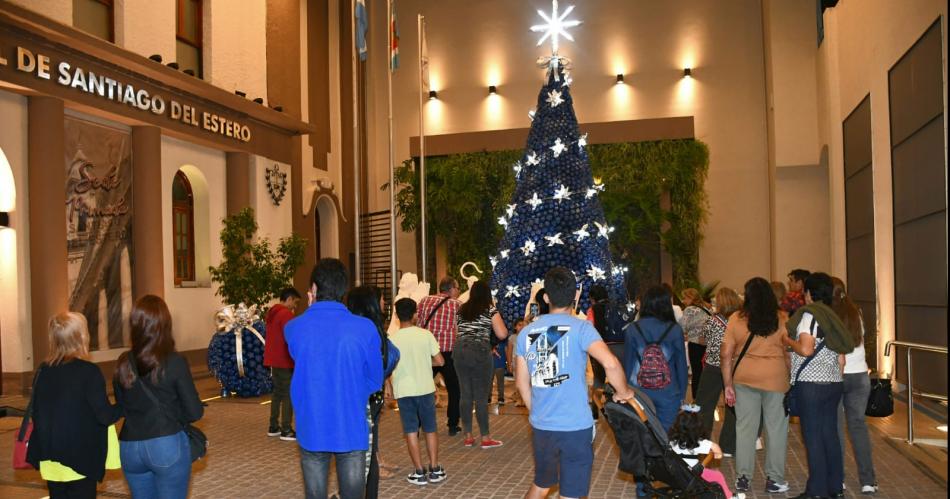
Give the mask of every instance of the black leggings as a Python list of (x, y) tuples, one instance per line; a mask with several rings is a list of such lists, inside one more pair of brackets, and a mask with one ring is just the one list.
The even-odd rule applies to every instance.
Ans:
[(699, 385), (699, 383), (703, 368), (703, 364), (702, 360), (706, 350), (706, 346), (697, 343), (689, 342), (688, 345), (688, 353), (692, 377), (691, 380), (691, 391), (693, 399), (695, 400), (697, 396)]

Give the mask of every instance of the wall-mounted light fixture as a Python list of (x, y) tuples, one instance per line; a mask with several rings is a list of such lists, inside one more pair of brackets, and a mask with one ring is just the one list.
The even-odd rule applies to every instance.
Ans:
[(438, 99), (437, 91), (435, 90), (430, 90), (428, 96), (429, 94), (429, 100), (433, 100)]
[(179, 64), (176, 62), (170, 62), (166, 64), (166, 66), (176, 70), (180, 69), (179, 68)]
[(10, 217), (8, 212), (0, 212), (0, 228), (4, 228), (9, 227), (10, 223)]
[(192, 69), (185, 69), (183, 72), (188, 75), (194, 77), (196, 76), (195, 71)]
[(161, 55), (159, 54), (154, 54), (149, 57), (150, 60), (160, 63), (162, 63), (163, 59)]
[(688, 68), (684, 68), (683, 73), (683, 77), (685, 78), (687, 77), (691, 77), (691, 68), (687, 67)]
[(235, 90), (234, 93), (239, 96), (241, 97), (245, 97), (246, 99), (246, 93), (243, 91), (239, 90)]
[(262, 97), (258, 97), (254, 99), (253, 98), (253, 102), (263, 105), (264, 101)]
[(624, 74), (620, 73), (616, 75), (616, 84), (623, 84), (624, 82)]
[(496, 85), (490, 85), (489, 88), (489, 95), (496, 95), (497, 93), (497, 89)]

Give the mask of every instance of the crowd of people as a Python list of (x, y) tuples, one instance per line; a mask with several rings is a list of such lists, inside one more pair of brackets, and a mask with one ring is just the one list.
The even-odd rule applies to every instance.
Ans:
[[(534, 476), (527, 498), (542, 498), (557, 484), (561, 497), (583, 497), (589, 494), (595, 425), (608, 383), (614, 403), (630, 403), (636, 390), (649, 398), (673, 450), (693, 467), (699, 453), (734, 459), (736, 481), (728, 485), (719, 470), (703, 468), (702, 479), (720, 485), (727, 497), (739, 497), (753, 485), (756, 449), (764, 436), (766, 493), (786, 493), (785, 465), (790, 414), (799, 418), (808, 459), (808, 481), (800, 497), (841, 497), (844, 489), (843, 447), (851, 440), (863, 494), (877, 492), (864, 410), (870, 389), (860, 312), (849, 298), (842, 281), (827, 274), (793, 270), (785, 284), (752, 277), (740, 292), (721, 286), (711, 298), (692, 288), (675, 295), (669, 286), (651, 285), (625, 302), (610, 300), (602, 286), (590, 289), (590, 310), (578, 311), (580, 293), (574, 272), (562, 267), (551, 268), (523, 316), (509, 329), (484, 281), (472, 284), (466, 302), (459, 302), (459, 284), (449, 276), (439, 282), (437, 293), (418, 302), (406, 297), (393, 303), (393, 328), (386, 324), (382, 292), (371, 285), (349, 289), (346, 268), (338, 259), (321, 259), (312, 270), (305, 312), (295, 317), (293, 311), (302, 294), (289, 287), (267, 313), (265, 363), (272, 368), (274, 387), (267, 435), (298, 443), (305, 493), (307, 498), (327, 498), (330, 465), (334, 462), (340, 498), (378, 497), (379, 481), (394, 475), (379, 453), (379, 421), (388, 400), (395, 400), (412, 471), (405, 480), (418, 487), (443, 481), (449, 476), (440, 461), (436, 376), (443, 380), (447, 394), (444, 424), (449, 438), (462, 434), (461, 445), (489, 450), (504, 445), (491, 435), (488, 405), (495, 382), (498, 403), (505, 403), (504, 374), (511, 368), (520, 405), (526, 406), (532, 433)], [(66, 311), (49, 320), (50, 354), (35, 375), (32, 405), (34, 427), (27, 458), (47, 481), (51, 497), (93, 497), (108, 465), (119, 462), (134, 498), (186, 498), (195, 451), (191, 424), (204, 414), (186, 359), (175, 352), (170, 312), (161, 297), (145, 296), (135, 303), (130, 318), (131, 348), (119, 357), (113, 381), (115, 404), (108, 399), (101, 370), (88, 360), (89, 333), (83, 315)], [(723, 422), (717, 439), (711, 434), (719, 413)], [(117, 436), (114, 423), (125, 417)]]

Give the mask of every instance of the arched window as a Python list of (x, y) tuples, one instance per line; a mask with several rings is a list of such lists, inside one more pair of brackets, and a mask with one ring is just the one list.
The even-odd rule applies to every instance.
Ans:
[(194, 209), (194, 197), (190, 182), (182, 171), (178, 171), (175, 176), (172, 187), (172, 200), (173, 246), (175, 277), (175, 285), (180, 285), (184, 281), (195, 281)]

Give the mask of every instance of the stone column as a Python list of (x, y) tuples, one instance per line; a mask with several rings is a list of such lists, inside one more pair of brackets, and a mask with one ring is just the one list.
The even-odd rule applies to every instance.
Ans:
[(172, 234), (163, 234), (163, 216), (161, 145), (161, 129), (153, 126), (138, 126), (132, 128), (131, 140), (132, 152), (132, 246), (134, 256), (132, 270), (133, 300), (148, 294), (164, 297), (164, 260), (162, 242)]
[(48, 352), (48, 319), (56, 314), (67, 310), (68, 302), (66, 229), (67, 225), (65, 204), (66, 172), (64, 161), (64, 105), (62, 100), (49, 97), (31, 96), (28, 100), (28, 186), (30, 262), (33, 362), (34, 368), (44, 361)]
[(249, 153), (239, 152), (227, 152), (226, 157), (226, 202), (227, 216), (234, 215), (246, 207), (252, 206), (251, 201), (251, 191), (250, 187), (251, 173), (251, 161)]

